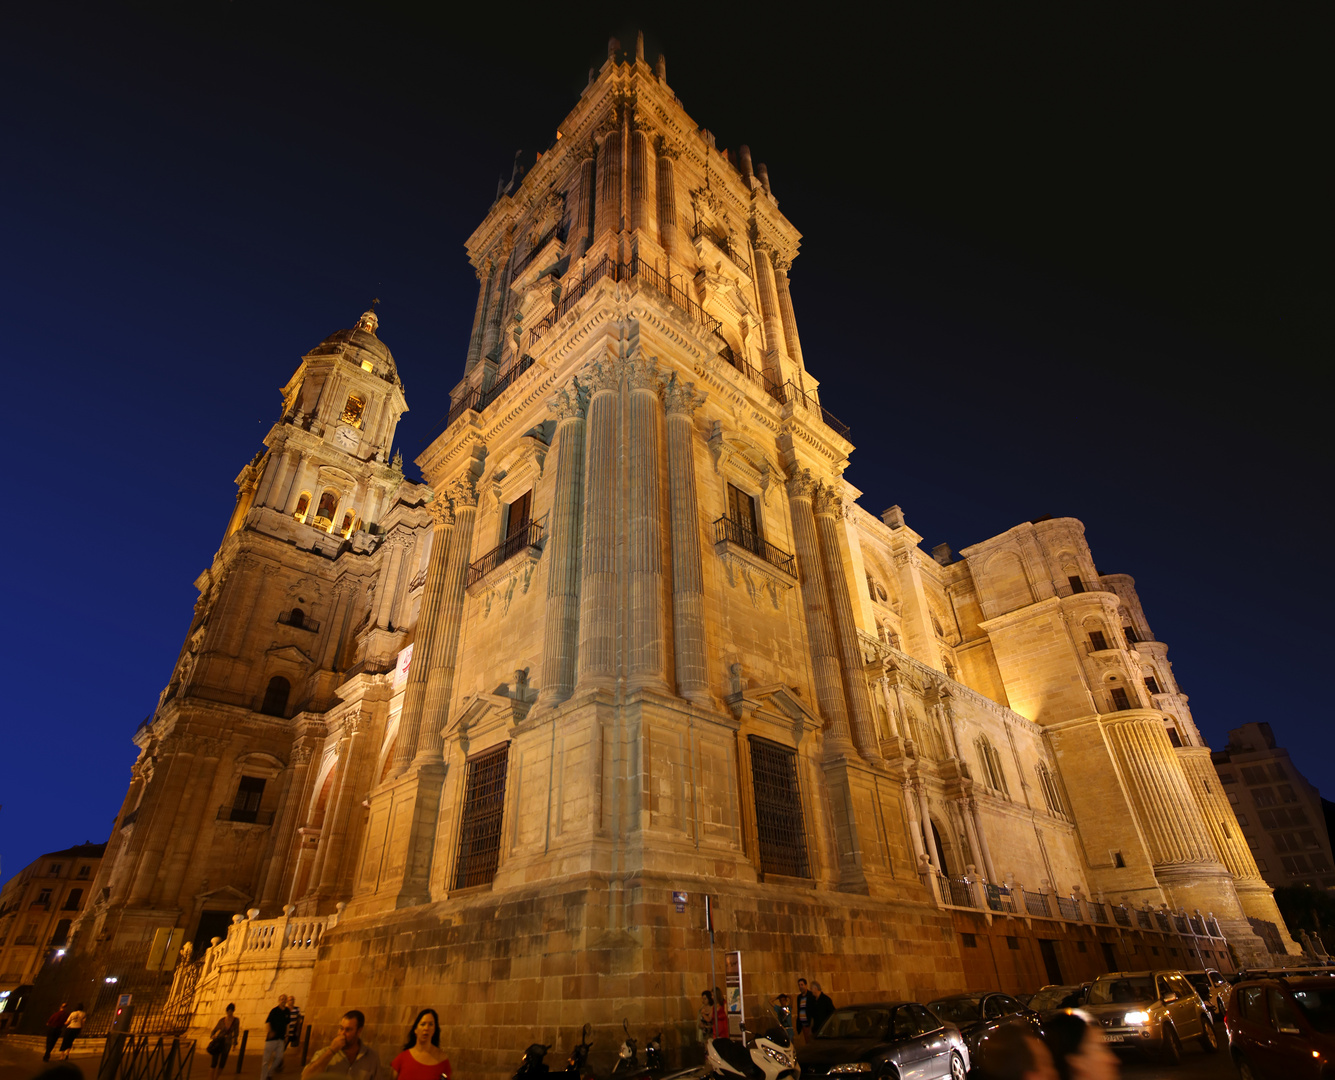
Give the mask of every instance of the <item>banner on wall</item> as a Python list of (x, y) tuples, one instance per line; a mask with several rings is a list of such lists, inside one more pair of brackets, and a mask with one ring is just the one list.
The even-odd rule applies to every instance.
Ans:
[(392, 691), (396, 692), (402, 689), (406, 684), (414, 645), (410, 644), (398, 653), (394, 676), (392, 684)]

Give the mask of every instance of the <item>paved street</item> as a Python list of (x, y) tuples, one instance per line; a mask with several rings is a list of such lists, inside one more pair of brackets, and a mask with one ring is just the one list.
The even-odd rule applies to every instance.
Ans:
[(1175, 1067), (1131, 1057), (1123, 1059), (1122, 1077), (1126, 1080), (1237, 1080), (1237, 1073), (1231, 1063), (1227, 1050), (1227, 1037), (1222, 1023), (1216, 1026), (1220, 1047), (1219, 1051), (1212, 1055), (1205, 1054), (1193, 1043), (1184, 1046), (1181, 1065)]

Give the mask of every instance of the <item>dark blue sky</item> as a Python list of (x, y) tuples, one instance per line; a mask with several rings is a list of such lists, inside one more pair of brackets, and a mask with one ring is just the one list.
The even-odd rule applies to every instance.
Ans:
[(8, 877), (41, 852), (107, 836), (135, 754), (129, 739), (168, 677), (196, 595), (191, 582), (210, 562), (234, 500), (233, 477), (258, 448), (300, 355), (381, 297), (382, 337), (396, 354), (411, 405), (399, 438), (410, 459), (432, 431), (460, 374), (477, 287), (461, 249), (515, 155), (546, 147), (615, 31), (630, 48), (638, 25), (694, 119), (767, 164), (782, 209), (806, 237), (791, 279), (807, 363), (858, 445), (849, 475), (874, 513), (897, 502), (927, 542), (963, 546), (1045, 513), (1082, 518), (1100, 570), (1131, 572), (1205, 735), (1218, 746), (1233, 725), (1266, 719), (1327, 796), (1335, 792), (1335, 744), (1323, 672), (1331, 647), (1329, 549), (1330, 222), (1328, 8), (983, 8), (943, 7), (799, 23), (771, 14), (729, 26), (727, 9), (691, 16), (624, 4), (495, 8), (474, 24), (429, 5), (184, 4), (33, 5), (10, 16), (1, 82), (6, 118), (0, 189), (11, 461), (5, 624), (11, 662), (0, 771), (0, 876)]

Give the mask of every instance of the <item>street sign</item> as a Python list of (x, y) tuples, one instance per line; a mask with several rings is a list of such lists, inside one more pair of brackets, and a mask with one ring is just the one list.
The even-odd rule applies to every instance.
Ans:
[(745, 1020), (743, 990), (743, 977), (740, 951), (730, 951), (725, 954), (725, 993), (730, 1035), (737, 1036), (741, 1034)]
[(185, 932), (184, 928), (176, 927), (161, 927), (156, 929), (146, 964), (146, 969), (160, 972), (174, 970)]
[(688, 898), (688, 893), (681, 891), (674, 891), (672, 894), (672, 899), (678, 913), (684, 913)]

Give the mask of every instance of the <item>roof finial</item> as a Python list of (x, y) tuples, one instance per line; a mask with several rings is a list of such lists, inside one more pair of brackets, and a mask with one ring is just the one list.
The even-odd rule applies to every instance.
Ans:
[(372, 307), (362, 314), (356, 325), (356, 329), (360, 330), (375, 336), (379, 322), (375, 309), (380, 302), (378, 298), (372, 300)]

